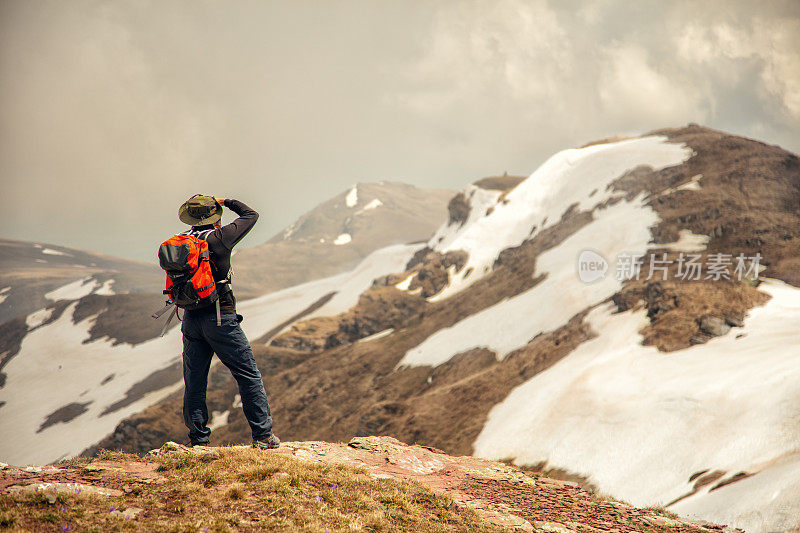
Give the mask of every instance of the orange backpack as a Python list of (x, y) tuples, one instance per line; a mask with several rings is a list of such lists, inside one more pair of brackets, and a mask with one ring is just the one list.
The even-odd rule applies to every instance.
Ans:
[(175, 235), (161, 244), (158, 251), (159, 263), (166, 272), (166, 286), (163, 292), (169, 299), (165, 307), (152, 316), (158, 318), (173, 305), (176, 307), (164, 327), (164, 333), (178, 308), (189, 310), (198, 309), (216, 303), (217, 307), (217, 323), (220, 324), (219, 296), (212, 273), (208, 245), (206, 238), (214, 229), (196, 233), (187, 233)]

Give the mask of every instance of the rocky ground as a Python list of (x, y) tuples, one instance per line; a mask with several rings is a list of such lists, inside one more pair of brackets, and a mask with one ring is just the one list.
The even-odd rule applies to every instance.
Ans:
[[(408, 525), (435, 531), (493, 530), (591, 533), (598, 532), (691, 532), (736, 531), (725, 526), (687, 522), (659, 509), (637, 509), (626, 504), (601, 497), (570, 482), (557, 480), (500, 463), (469, 457), (454, 457), (434, 448), (406, 445), (390, 437), (356, 437), (348, 443), (289, 442), (272, 451), (257, 451), (243, 446), (187, 448), (171, 442), (141, 458), (124, 454), (106, 452), (93, 459), (75, 460), (44, 467), (15, 467), (3, 464), (0, 473), (0, 528), (13, 527), (35, 531), (99, 529), (161, 530), (182, 530), (194, 502), (190, 492), (210, 506), (209, 512), (225, 517), (224, 523), (200, 517), (191, 530), (293, 530), (293, 525), (312, 532), (318, 520), (331, 521), (326, 530), (397, 530), (391, 520)], [(364, 502), (353, 506), (352, 497), (332, 498), (329, 493), (346, 494), (348, 490), (383, 492), (400, 486), (417, 488), (408, 503), (379, 497), (387, 509), (395, 505), (409, 516), (386, 518), (384, 523), (367, 521)], [(417, 515), (412, 502), (424, 501), (460, 510), (443, 520), (432, 507)], [(290, 508), (278, 508), (269, 495), (275, 492), (294, 496)], [(327, 506), (338, 508), (336, 518), (330, 516)], [(239, 482), (227, 483), (226, 475), (234, 475)], [(318, 480), (320, 471), (334, 476)], [(299, 516), (311, 512), (313, 517)]]

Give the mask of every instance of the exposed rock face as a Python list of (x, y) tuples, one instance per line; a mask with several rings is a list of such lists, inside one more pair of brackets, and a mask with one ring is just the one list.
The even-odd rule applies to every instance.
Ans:
[(727, 324), (725, 320), (719, 317), (711, 316), (703, 316), (700, 320), (700, 328), (703, 332), (713, 336), (721, 336), (726, 334), (730, 330), (731, 326)]
[(440, 292), (450, 281), (450, 275), (458, 274), (465, 265), (468, 253), (462, 251), (449, 251), (444, 254), (437, 252), (429, 252), (421, 262), (412, 267), (410, 272), (415, 274), (411, 280), (408, 288), (411, 292), (419, 289), (421, 297), (427, 298)]
[(464, 193), (459, 193), (451, 199), (448, 204), (449, 224), (457, 224), (462, 225), (465, 223), (470, 212), (470, 205), (466, 196)]
[(295, 350), (307, 352), (330, 348), (354, 342), (360, 339), (397, 326), (418, 315), (425, 303), (421, 296), (400, 292), (390, 287), (375, 287), (362, 294), (358, 305), (349, 311), (336, 317), (325, 317), (315, 318), (292, 325), (288, 331), (276, 337), (269, 343), (273, 346), (289, 348)]
[(749, 308), (764, 304), (769, 299), (766, 295), (746, 283), (718, 282), (707, 280), (688, 282), (672, 279), (652, 283), (645, 280), (635, 280), (627, 284), (623, 290), (614, 295), (613, 300), (620, 312), (633, 309), (638, 305), (645, 306), (650, 323), (642, 332), (644, 344), (657, 346), (664, 351), (674, 351), (709, 340), (700, 328), (702, 316), (711, 315), (730, 317), (743, 317)]

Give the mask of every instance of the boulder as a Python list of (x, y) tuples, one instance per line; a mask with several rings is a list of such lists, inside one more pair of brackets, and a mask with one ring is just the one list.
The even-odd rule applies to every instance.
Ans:
[(725, 319), (715, 316), (705, 315), (700, 320), (700, 328), (703, 332), (713, 336), (721, 336), (727, 334), (731, 327), (726, 321)]

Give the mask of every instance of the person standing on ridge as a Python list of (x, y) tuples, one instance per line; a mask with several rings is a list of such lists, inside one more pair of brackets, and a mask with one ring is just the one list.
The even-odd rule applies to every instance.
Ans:
[[(238, 200), (195, 195), (179, 208), (179, 219), (190, 226), (189, 234), (205, 240), (208, 244), (212, 274), (219, 294), (219, 302), (199, 309), (185, 311), (181, 329), (183, 337), (183, 368), (185, 388), (183, 414), (191, 445), (207, 445), (211, 431), (208, 427), (209, 417), (206, 402), (207, 379), (214, 352), (237, 380), (243, 410), (252, 431), (253, 447), (266, 449), (279, 447), (280, 441), (272, 432), (273, 422), (265, 388), (248, 340), (240, 326), (242, 316), (236, 313), (236, 301), (229, 283), (231, 271), (231, 250), (252, 229), (258, 218), (258, 213)], [(239, 217), (223, 227), (220, 223), (224, 205)]]

